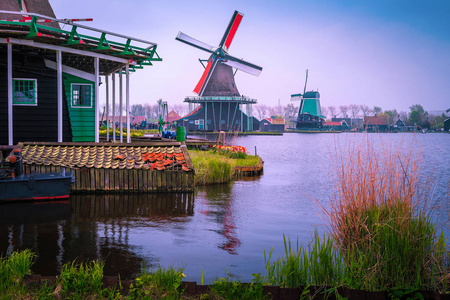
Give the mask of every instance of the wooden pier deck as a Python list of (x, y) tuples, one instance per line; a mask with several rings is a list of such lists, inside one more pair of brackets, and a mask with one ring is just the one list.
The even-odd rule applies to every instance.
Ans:
[(162, 142), (134, 142), (129, 144), (111, 143), (66, 143), (32, 142), (19, 143), (16, 147), (22, 149), (22, 154), (25, 172), (32, 173), (61, 172), (64, 167), (66, 171), (73, 171), (75, 176), (75, 182), (70, 191), (91, 193), (100, 192), (192, 192), (194, 188), (194, 168), (185, 144), (178, 142)]

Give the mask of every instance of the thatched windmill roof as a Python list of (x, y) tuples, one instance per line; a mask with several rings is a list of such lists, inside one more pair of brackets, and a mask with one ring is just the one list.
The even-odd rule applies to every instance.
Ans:
[[(39, 14), (50, 17), (56, 18), (55, 14), (48, 0), (23, 0), (28, 13), (34, 13)], [(4, 10), (11, 11), (20, 12), (19, 0), (0, 0), (0, 10)], [(0, 20), (10, 19), (14, 20), (23, 18), (19, 15), (7, 14), (0, 14)], [(52, 22), (45, 25), (56, 28), (60, 28), (58, 23)]]

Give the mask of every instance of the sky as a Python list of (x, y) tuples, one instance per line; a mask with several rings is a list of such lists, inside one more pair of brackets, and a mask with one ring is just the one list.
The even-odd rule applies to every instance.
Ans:
[(49, 0), (58, 18), (93, 18), (94, 22), (85, 22), (86, 25), (157, 43), (157, 52), (163, 60), (132, 74), (130, 78), (130, 104), (146, 103), (155, 104), (158, 99), (163, 99), (170, 105), (182, 103), (186, 96), (195, 96), (193, 90), (204, 70), (198, 59), (208, 59), (208, 53), (174, 40), (179, 31), (213, 46), (218, 46), (235, 9), (243, 13), (244, 17), (229, 49), (229, 54), (263, 67), (259, 77), (238, 71), (235, 78), (240, 94), (256, 99), (261, 104), (272, 106), (290, 104), (290, 94), (303, 92), (305, 78), (305, 69), (309, 70), (307, 90), (316, 90), (320, 92), (322, 106), (358, 104), (380, 107), (385, 110), (409, 111), (410, 105), (421, 104), (427, 111), (450, 109), (450, 1), (384, 0), (335, 0), (329, 1), (281, 0), (277, 1), (261, 0), (203, 1), (99, 0)]

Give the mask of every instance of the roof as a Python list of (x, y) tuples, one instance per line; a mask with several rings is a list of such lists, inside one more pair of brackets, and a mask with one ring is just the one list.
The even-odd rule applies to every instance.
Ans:
[[(56, 18), (53, 10), (48, 0), (23, 0), (25, 7), (19, 7), (19, 1), (15, 0), (0, 0), (0, 10), (18, 12), (24, 12), (35, 13), (44, 15)], [(13, 14), (0, 13), (0, 18), (5, 20), (10, 19), (10, 20), (17, 19), (22, 19), (22, 16), (17, 15)], [(60, 29), (58, 23), (47, 23), (48, 26)]]
[(268, 120), (271, 124), (276, 125), (285, 125), (285, 119), (283, 118), (279, 119), (273, 118), (266, 118), (263, 120)]
[(173, 110), (170, 113), (169, 111), (168, 118), (169, 122), (173, 122), (180, 119), (181, 118), (179, 114)]
[[(22, 19), (23, 13), (15, 11), (8, 11), (0, 15), (0, 51), (3, 44), (9, 43), (13, 45), (15, 52), (27, 56), (31, 51), (56, 61), (55, 50), (62, 50), (62, 64), (83, 71), (94, 74), (94, 57), (100, 57), (100, 66), (99, 71), (100, 75), (108, 75), (115, 72), (129, 64), (131, 73), (148, 65), (152, 65), (152, 61), (162, 61), (156, 51), (157, 45), (151, 42), (87, 26), (80, 23), (76, 23), (72, 20), (56, 19), (52, 10), (51, 15), (45, 15), (34, 13), (27, 13), (31, 18)], [(47, 24), (64, 25), (62, 30), (57, 26), (52, 27)], [(79, 34), (78, 30), (83, 30), (83, 34)], [(45, 11), (51, 10), (50, 5)], [(8, 15), (8, 19), (3, 18)], [(35, 2), (47, 1), (40, 0)]]
[(158, 166), (160, 170), (181, 170), (183, 165), (190, 170), (193, 168), (190, 158), (186, 158), (185, 154), (182, 150), (181, 145), (155, 146), (138, 146), (129, 144), (117, 146), (108, 146), (101, 143), (91, 145), (76, 143), (59, 144), (57, 143), (24, 143), (22, 150), (23, 163), (29, 165), (33, 164), (38, 165), (67, 167), (68, 168), (93, 168), (116, 169), (154, 169)]
[(322, 125), (327, 126), (342, 126), (345, 124), (341, 123), (346, 121), (342, 121), (340, 122), (326, 122)]
[(199, 106), (190, 113), (186, 115), (185, 116), (180, 118), (181, 119), (187, 118), (192, 116), (200, 112), (203, 108), (202, 104), (201, 106)]
[(369, 125), (388, 125), (388, 117), (383, 115), (384, 116), (365, 116), (364, 119), (364, 124)]

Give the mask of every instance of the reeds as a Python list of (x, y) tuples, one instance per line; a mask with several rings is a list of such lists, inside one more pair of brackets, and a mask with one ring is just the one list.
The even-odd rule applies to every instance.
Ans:
[(338, 252), (333, 246), (333, 241), (325, 236), (321, 239), (316, 230), (312, 242), (306, 247), (299, 245), (297, 238), (296, 248), (292, 249), (291, 241), (283, 235), (285, 252), (284, 256), (276, 258), (272, 263), (271, 259), (273, 248), (267, 257), (264, 251), (266, 275), (263, 280), (269, 285), (276, 285), (282, 287), (295, 287), (311, 285), (322, 286), (337, 286), (342, 283), (344, 276), (344, 264)]
[(444, 278), (448, 277), (448, 251), (443, 236), (437, 237), (435, 227), (430, 220), (430, 213), (433, 208), (429, 203), (432, 187), (431, 177), (421, 176), (421, 166), (420, 153), (413, 152), (415, 145), (388, 145), (381, 140), (381, 147), (376, 148), (374, 143), (367, 138), (359, 145), (353, 144), (344, 151), (337, 148), (334, 156), (335, 182), (336, 189), (331, 201), (329, 210), (324, 210), (329, 220), (330, 232), (345, 262), (346, 284), (355, 288), (370, 290), (388, 290), (392, 288), (413, 289), (433, 289), (438, 290), (447, 289)]
[(55, 296), (62, 295), (71, 298), (83, 298), (89, 295), (101, 295), (102, 291), (102, 280), (103, 276), (104, 262), (94, 261), (87, 263), (76, 263), (74, 260), (73, 262), (62, 265), (61, 273), (57, 278), (57, 286), (54, 292)]

